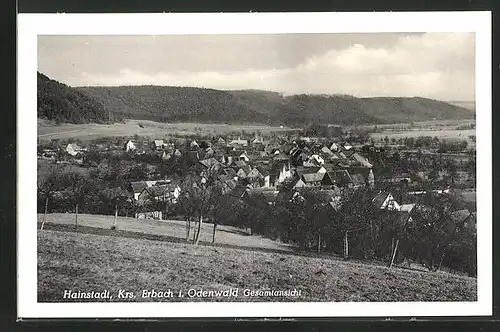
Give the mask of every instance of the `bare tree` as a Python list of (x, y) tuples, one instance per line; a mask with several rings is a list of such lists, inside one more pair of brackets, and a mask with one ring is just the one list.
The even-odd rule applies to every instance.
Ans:
[(45, 200), (44, 213), (42, 221), (41, 228), (39, 229), (43, 229), (45, 223), (48, 210), (49, 201), (53, 195), (56, 190), (58, 184), (59, 184), (60, 180), (61, 168), (56, 168), (50, 173), (48, 177), (42, 180), (37, 183), (37, 188), (38, 192)]

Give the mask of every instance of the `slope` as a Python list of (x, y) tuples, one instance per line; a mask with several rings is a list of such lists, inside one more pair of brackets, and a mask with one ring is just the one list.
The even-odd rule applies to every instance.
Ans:
[(109, 120), (110, 116), (102, 104), (98, 101), (89, 96), (66, 85), (53, 80), (38, 72), (37, 75), (37, 117), (45, 119), (52, 120), (58, 123), (62, 122), (71, 123), (83, 123), (94, 122), (101, 123)]
[(285, 96), (274, 92), (253, 90), (224, 91), (211, 89), (188, 87), (138, 86), (123, 86), (119, 87), (80, 87), (76, 89), (98, 100), (114, 112), (129, 118), (173, 122), (185, 121), (225, 123), (252, 123), (297, 125), (314, 122), (321, 123), (344, 124), (391, 123), (415, 121), (461, 119), (470, 119), (475, 116), (470, 110), (436, 100), (421, 98), (388, 97), (380, 98), (359, 98), (341, 95), (297, 95)]

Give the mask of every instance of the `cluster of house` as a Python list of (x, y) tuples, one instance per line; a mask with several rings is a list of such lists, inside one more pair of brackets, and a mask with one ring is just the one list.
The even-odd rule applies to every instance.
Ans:
[[(200, 176), (201, 181), (205, 181), (209, 174), (217, 179), (222, 186), (225, 193), (243, 200), (259, 195), (264, 196), (270, 205), (281, 200), (290, 200), (302, 196), (304, 192), (312, 189), (319, 193), (324, 200), (324, 204), (330, 204), (334, 209), (338, 206), (341, 189), (346, 188), (359, 188), (363, 186), (373, 187), (375, 182), (372, 163), (364, 156), (376, 153), (373, 147), (364, 146), (360, 149), (354, 147), (348, 142), (341, 143), (335, 142), (326, 143), (302, 137), (292, 140), (281, 138), (276, 138), (266, 141), (259, 137), (248, 140), (239, 138), (227, 141), (222, 137), (206, 141), (191, 140), (181, 147), (176, 147), (173, 143), (158, 139), (151, 141), (149, 149), (156, 151), (164, 162), (169, 162), (187, 155), (192, 162), (189, 169)], [(144, 181), (131, 182), (129, 189), (138, 203), (152, 199), (176, 203), (181, 193), (180, 185), (169, 180), (156, 180), (144, 179)], [(376, 209), (392, 211), (398, 214), (403, 222), (411, 221), (411, 217), (415, 204), (401, 204), (396, 201), (390, 192), (379, 192), (372, 201)], [(454, 215), (454, 221), (475, 228), (475, 213), (468, 210), (459, 210)], [(87, 150), (71, 142), (64, 150), (76, 159), (81, 159)], [(134, 153), (144, 153), (144, 146), (128, 139), (123, 146), (124, 151)], [(161, 211), (144, 211), (135, 217), (161, 219)]]

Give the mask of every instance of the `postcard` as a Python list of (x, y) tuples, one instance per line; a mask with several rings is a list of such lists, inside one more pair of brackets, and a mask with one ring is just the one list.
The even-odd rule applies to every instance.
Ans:
[(18, 316), (25, 318), (269, 317), (359, 317), (484, 316), (492, 314), (491, 14), (487, 12), (390, 12), (382, 13), (61, 14), (19, 14), (18, 19)]

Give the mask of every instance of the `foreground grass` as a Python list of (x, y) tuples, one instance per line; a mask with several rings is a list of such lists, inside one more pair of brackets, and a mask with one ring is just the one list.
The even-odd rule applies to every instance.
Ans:
[[(119, 289), (134, 292), (136, 297), (129, 301), (309, 301), (476, 301), (476, 279), (442, 273), (428, 273), (395, 269), (327, 259), (204, 246), (77, 233), (43, 230), (38, 233), (38, 302), (54, 302), (71, 301), (62, 298), (64, 290), (83, 291), (100, 291), (109, 290), (113, 298), (108, 301), (128, 301), (117, 297)], [(141, 291), (153, 289), (164, 291), (170, 289), (176, 294), (181, 289), (185, 294), (189, 289), (224, 290), (238, 287), (240, 296), (232, 298), (219, 297), (209, 298), (141, 298)], [(301, 297), (246, 297), (242, 294), (244, 289), (261, 290), (267, 289), (278, 290), (301, 289)]]

